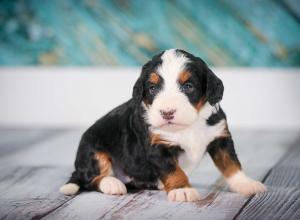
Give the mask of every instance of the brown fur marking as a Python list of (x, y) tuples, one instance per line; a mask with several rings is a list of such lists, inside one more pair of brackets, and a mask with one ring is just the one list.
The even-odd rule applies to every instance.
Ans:
[(97, 176), (92, 180), (92, 184), (98, 186), (100, 182), (103, 177), (112, 175), (112, 161), (111, 157), (107, 154), (102, 152), (98, 152), (96, 153), (95, 154), (95, 158), (98, 162), (98, 163), (100, 174)]
[(160, 82), (160, 78), (158, 74), (153, 72), (153, 73), (150, 74), (150, 78), (149, 81), (154, 84), (158, 84)]
[(191, 187), (188, 178), (182, 169), (177, 164), (176, 167), (175, 171), (171, 173), (164, 178), (163, 177), (162, 181), (164, 185), (164, 190), (168, 192), (174, 189), (187, 187)]
[(165, 145), (172, 146), (172, 143), (166, 140), (162, 139), (160, 135), (158, 134), (151, 133), (150, 136), (150, 140), (152, 145), (157, 144), (161, 144)]
[(205, 103), (205, 97), (202, 97), (199, 101), (195, 106), (195, 107), (197, 111), (198, 113), (204, 105)]
[(221, 171), (223, 175), (227, 178), (231, 176), (236, 173), (236, 172), (241, 170), (241, 166), (233, 161), (231, 159), (229, 155), (226, 151), (218, 151), (214, 157), (214, 161), (219, 170)]
[(182, 71), (184, 72), (180, 73), (179, 77), (179, 81), (182, 85), (183, 84), (191, 77), (191, 73), (187, 71)]

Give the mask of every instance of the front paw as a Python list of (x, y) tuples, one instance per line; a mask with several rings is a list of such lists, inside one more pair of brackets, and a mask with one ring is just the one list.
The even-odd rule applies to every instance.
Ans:
[(195, 188), (177, 188), (179, 189), (174, 189), (168, 192), (168, 199), (169, 201), (180, 202), (191, 202), (196, 201), (200, 199), (200, 196), (198, 192)]
[(236, 174), (235, 176), (231, 177), (228, 179), (228, 183), (230, 188), (233, 192), (236, 192), (248, 197), (254, 194), (266, 192), (267, 190), (266, 186), (260, 182), (252, 179), (242, 173), (240, 174)]
[(127, 190), (125, 184), (118, 179), (114, 177), (110, 176), (105, 176), (100, 182), (99, 186), (99, 190), (105, 194), (114, 195), (123, 195), (127, 193)]

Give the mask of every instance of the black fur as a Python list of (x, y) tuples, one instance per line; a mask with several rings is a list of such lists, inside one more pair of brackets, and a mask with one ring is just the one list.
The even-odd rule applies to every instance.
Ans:
[(208, 101), (211, 105), (215, 105), (217, 103), (222, 100), (224, 89), (224, 87), (222, 82), (207, 66), (207, 77), (206, 96)]
[(223, 153), (227, 153), (232, 163), (234, 164), (241, 169), (241, 165), (236, 154), (234, 147), (234, 143), (231, 137), (230, 136), (228, 137), (222, 137), (218, 138), (213, 141), (207, 146), (207, 150), (210, 155), (216, 164), (218, 163), (221, 164), (225, 162), (223, 161), (216, 161), (221, 159), (222, 158), (216, 157), (217, 154), (221, 152)]
[(194, 87), (194, 89), (192, 93), (186, 94), (191, 104), (196, 105), (202, 97), (204, 97), (206, 93), (205, 90), (206, 87), (204, 81), (205, 83), (205, 78), (203, 74), (199, 74), (197, 67), (192, 64), (188, 63), (190, 64), (187, 64), (186, 69), (191, 73), (191, 77), (182, 85), (180, 86), (184, 86), (184, 84), (189, 83), (191, 83)]
[[(114, 168), (117, 168), (133, 180), (128, 185), (140, 188), (155, 188), (158, 180), (162, 178), (175, 170), (177, 158), (184, 151), (178, 146), (174, 146), (170, 147), (162, 144), (151, 144), (149, 126), (143, 118), (144, 110), (140, 103), (146, 100), (150, 105), (155, 97), (149, 93), (149, 75), (156, 70), (158, 66), (162, 63), (161, 54), (155, 56), (147, 63), (143, 66), (141, 74), (134, 86), (132, 95), (132, 99), (114, 109), (91, 126), (82, 136), (76, 156), (75, 169), (68, 183), (75, 183), (79, 185), (81, 189), (90, 190), (96, 190), (95, 186), (91, 184), (92, 180), (100, 174), (98, 163), (95, 158), (95, 152), (102, 152), (107, 153), (112, 159)], [(197, 88), (194, 93), (188, 96), (191, 103), (198, 103), (201, 97), (205, 97), (210, 104), (213, 105), (222, 99), (223, 91), (223, 85), (220, 79), (216, 77), (202, 60), (182, 50), (177, 50), (177, 52), (183, 53), (192, 61), (186, 67), (193, 75), (190, 80)], [(208, 150), (211, 155), (220, 148), (226, 148), (234, 160), (237, 160), (233, 147), (232, 141), (228, 139), (219, 139), (210, 144)], [(226, 117), (221, 108), (218, 113), (211, 116), (207, 121), (207, 125), (214, 125), (220, 120)], [(158, 86), (163, 87), (163, 78)]]
[(141, 74), (134, 86), (132, 99), (116, 108), (99, 120), (83, 134), (77, 153), (75, 164), (75, 169), (69, 181), (71, 183), (77, 183), (82, 188), (88, 190), (94, 190), (95, 186), (91, 185), (92, 179), (101, 173), (94, 158), (95, 152), (104, 152), (108, 153), (119, 167), (125, 174), (133, 178), (133, 182), (128, 184), (137, 187), (144, 187), (151, 188), (156, 187), (157, 180), (161, 178), (174, 170), (176, 159), (182, 150), (178, 147), (174, 147), (170, 148), (162, 145), (151, 145), (150, 143), (148, 126), (142, 117), (144, 111), (141, 106), (142, 98), (147, 97), (148, 101), (152, 102), (153, 98), (147, 92), (147, 86), (145, 83), (151, 72), (155, 71), (158, 66), (162, 63), (161, 54), (153, 57), (153, 59), (143, 66)]
[(211, 126), (215, 125), (220, 122), (220, 121), (224, 119), (226, 120), (226, 115), (222, 109), (221, 107), (217, 107), (216, 106), (217, 112), (212, 114), (207, 120), (207, 124)]
[(211, 105), (215, 105), (217, 103), (222, 100), (224, 89), (224, 87), (222, 81), (213, 73), (202, 59), (193, 55), (182, 50), (176, 50), (180, 53), (182, 53), (192, 61), (188, 64), (186, 68), (192, 73), (196, 73), (198, 75), (200, 82), (204, 82), (201, 86), (202, 91), (205, 95), (206, 99)]
[(99, 120), (83, 134), (79, 147), (75, 163), (75, 170), (69, 182), (75, 183), (79, 184), (81, 188), (88, 190), (93, 190), (94, 186), (90, 185), (93, 178), (100, 174), (94, 156), (95, 152), (103, 152), (107, 153), (112, 157), (113, 161), (118, 161), (117, 166), (127, 175), (135, 180), (131, 183), (137, 187), (143, 187), (152, 188), (157, 185), (157, 180), (163, 177), (175, 169), (175, 163), (176, 159), (182, 150), (178, 147), (174, 147), (170, 148), (160, 144), (154, 145), (150, 144), (148, 126), (141, 117), (144, 110), (132, 100), (130, 100), (115, 109)]

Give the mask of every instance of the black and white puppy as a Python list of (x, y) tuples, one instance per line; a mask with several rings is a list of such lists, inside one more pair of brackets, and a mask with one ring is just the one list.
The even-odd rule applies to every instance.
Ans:
[(79, 146), (75, 163), (75, 170), (67, 184), (61, 187), (60, 191), (67, 195), (75, 194), (80, 190), (96, 190), (106, 194), (119, 195), (126, 194), (128, 186), (140, 189), (153, 188), (166, 190), (169, 201), (195, 201), (200, 198), (198, 192), (189, 183), (188, 176), (198, 165), (205, 152), (209, 153), (215, 164), (224, 176), (232, 191), (247, 195), (263, 192), (267, 189), (263, 184), (250, 178), (245, 175), (235, 152), (232, 138), (227, 125), (225, 114), (219, 104), (223, 94), (223, 83), (208, 67), (203, 60), (182, 50), (170, 49), (155, 56), (143, 66), (141, 74), (134, 86), (132, 99), (114, 109), (91, 126), (83, 135)]

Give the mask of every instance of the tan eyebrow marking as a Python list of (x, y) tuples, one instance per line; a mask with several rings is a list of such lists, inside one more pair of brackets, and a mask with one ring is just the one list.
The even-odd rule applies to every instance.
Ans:
[(158, 84), (160, 82), (160, 78), (158, 74), (153, 72), (153, 73), (150, 74), (150, 80), (149, 81), (154, 84)]
[(187, 71), (184, 71), (180, 73), (179, 77), (179, 81), (182, 85), (183, 84), (191, 77), (191, 73)]

